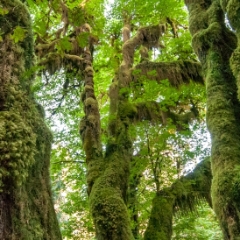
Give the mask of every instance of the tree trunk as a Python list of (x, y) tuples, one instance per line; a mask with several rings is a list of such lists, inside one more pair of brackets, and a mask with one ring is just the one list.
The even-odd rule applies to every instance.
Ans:
[(96, 231), (96, 240), (105, 240), (109, 239), (114, 240), (133, 240), (126, 203), (127, 188), (128, 184), (129, 166), (130, 161), (129, 148), (131, 148), (131, 142), (128, 138), (127, 122), (125, 125), (118, 115), (113, 121), (115, 130), (114, 139), (110, 140), (106, 147), (106, 153), (103, 157), (100, 136), (100, 118), (98, 106), (94, 91), (94, 87), (92, 63), (92, 57), (90, 51), (86, 48), (85, 55), (85, 62), (84, 67), (85, 71), (85, 85), (82, 100), (84, 103), (84, 109), (85, 115), (80, 124), (80, 134), (83, 142), (83, 146), (86, 154), (88, 191), (90, 200), (90, 206)]
[(0, 49), (0, 69), (1, 67), (0, 79), (0, 156), (0, 239), (7, 240), (43, 239), (60, 240), (61, 236), (52, 200), (49, 173), (49, 166), (52, 136), (51, 133), (44, 123), (44, 113), (40, 105), (35, 102), (31, 93), (31, 78), (30, 69), (32, 65), (33, 57), (33, 42), (31, 28), (31, 23), (27, 9), (19, 0), (0, 0), (3, 13), (0, 17), (1, 34)]
[(212, 178), (209, 158), (207, 158), (201, 162), (195, 167), (194, 171), (182, 177), (174, 182), (171, 187), (167, 188), (157, 192), (153, 200), (151, 213), (147, 228), (144, 235), (144, 240), (170, 240), (172, 236), (172, 219), (175, 212), (179, 210), (187, 212), (195, 210), (195, 205), (202, 199), (206, 200), (210, 206), (212, 206), (210, 193), (211, 181)]
[(207, 104), (207, 125), (211, 135), (212, 145), (211, 161), (213, 178), (212, 185), (212, 191), (213, 207), (219, 220), (225, 239), (240, 239), (240, 193), (239, 189), (240, 183), (239, 171), (240, 167), (240, 127), (239, 123), (240, 117), (240, 106), (237, 97), (237, 91), (236, 80), (231, 71), (229, 62), (231, 54), (236, 47), (236, 37), (225, 25), (225, 18), (224, 13), (221, 8), (219, 0), (203, 1), (195, 1), (185, 0), (190, 16), (190, 31), (193, 37), (193, 47), (199, 58), (203, 66), (206, 78)]

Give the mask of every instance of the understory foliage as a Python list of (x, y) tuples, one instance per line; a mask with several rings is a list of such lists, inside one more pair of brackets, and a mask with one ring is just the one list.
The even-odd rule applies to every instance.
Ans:
[[(187, 11), (182, 0), (159, 1), (151, 0), (143, 2), (138, 1), (70, 0), (26, 0), (21, 3), (17, 0), (11, 5), (8, 1), (0, 0), (0, 20), (1, 26), (0, 39), (2, 59), (2, 73), (0, 91), (0, 162), (0, 205), (6, 196), (1, 197), (10, 181), (14, 191), (26, 190), (19, 202), (28, 197), (29, 189), (35, 206), (30, 204), (30, 210), (22, 210), (30, 216), (40, 211), (36, 198), (51, 198), (50, 189), (37, 192), (38, 179), (44, 187), (49, 187), (48, 167), (51, 171), (53, 197), (63, 239), (130, 240), (134, 239), (157, 240), (184, 239), (238, 239), (238, 194), (239, 179), (238, 175), (239, 137), (238, 131), (239, 103), (237, 96), (239, 77), (239, 50), (236, 43), (239, 38), (238, 13), (232, 9), (240, 9), (236, 1), (185, 1), (189, 14), (189, 25)], [(42, 226), (34, 222), (36, 229), (27, 231), (32, 231), (29, 239), (61, 239), (56, 219), (54, 220), (55, 237), (46, 237), (43, 229), (48, 225), (45, 215), (41, 220)], [(22, 19), (10, 27), (11, 13), (16, 11)], [(14, 8), (14, 3), (29, 10), (32, 22), (18, 8)], [(212, 207), (216, 213), (223, 232), (222, 236), (215, 216)], [(208, 127), (211, 135), (211, 141), (205, 124), (206, 111)], [(52, 141), (51, 162), (50, 166), (48, 160)], [(44, 123), (44, 117), (51, 130), (52, 135)], [(47, 207), (42, 207), (41, 212), (48, 212)], [(33, 97), (44, 106), (45, 112)], [(30, 184), (31, 180), (36, 187), (35, 191)], [(226, 12), (229, 22), (223, 18)], [(9, 73), (9, 65), (12, 69), (13, 74)]]

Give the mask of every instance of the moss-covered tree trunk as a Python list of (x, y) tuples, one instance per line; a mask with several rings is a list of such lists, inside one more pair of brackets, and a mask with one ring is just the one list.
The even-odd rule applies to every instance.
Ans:
[[(131, 91), (130, 84), (134, 81), (138, 82), (141, 78), (133, 73), (134, 54), (136, 49), (141, 47), (140, 51), (143, 62), (135, 66), (135, 68), (141, 70), (141, 75), (147, 75), (148, 71), (155, 69), (157, 73), (154, 78), (148, 77), (152, 80), (159, 82), (167, 77), (172, 85), (177, 86), (183, 83), (187, 83), (192, 79), (198, 82), (203, 82), (200, 64), (188, 61), (183, 61), (171, 63), (152, 63), (147, 61), (148, 48), (158, 46), (158, 42), (165, 30), (165, 26), (161, 24), (140, 28), (134, 36), (130, 37), (131, 28), (130, 19), (125, 15), (123, 30), (122, 28), (123, 38), (122, 54), (123, 59), (116, 73), (110, 88), (109, 94), (110, 98), (110, 106), (108, 132), (108, 139), (105, 152), (103, 155), (100, 136), (100, 118), (98, 106), (94, 90), (94, 82), (92, 64), (92, 58), (89, 50), (86, 47), (84, 58), (84, 73), (85, 85), (82, 97), (85, 115), (81, 121), (80, 126), (80, 133), (86, 155), (88, 191), (90, 199), (90, 204), (93, 218), (96, 230), (96, 236), (97, 240), (108, 239), (128, 240), (138, 236), (138, 229), (133, 227), (131, 232), (130, 220), (127, 208), (127, 195), (130, 167), (130, 163), (133, 152), (131, 139), (129, 135), (129, 130), (133, 121), (149, 120), (150, 121), (162, 121), (165, 125), (168, 117), (175, 123), (179, 122), (187, 124), (191, 118), (195, 116), (191, 111), (179, 119), (177, 114), (161, 111), (159, 104), (155, 102), (151, 102), (136, 104), (130, 103), (129, 98)], [(130, 188), (129, 201), (130, 212), (136, 224), (137, 214), (134, 208), (134, 197)]]
[[(115, 110), (111, 122), (114, 128), (106, 148), (105, 156), (103, 156), (100, 135), (100, 118), (97, 101), (95, 96), (94, 89), (92, 62), (92, 57), (89, 50), (86, 48), (85, 55), (85, 61), (84, 65), (85, 73), (85, 85), (82, 97), (84, 104), (84, 109), (85, 115), (80, 124), (80, 132), (83, 143), (83, 146), (86, 154), (88, 191), (90, 200), (90, 205), (96, 232), (96, 238), (99, 240), (105, 240), (109, 239), (116, 240), (129, 240), (133, 238), (130, 226), (130, 222), (127, 210), (126, 199), (128, 182), (130, 155), (129, 148), (131, 148), (131, 142), (128, 138), (128, 123), (123, 120)], [(120, 100), (116, 94), (113, 105), (117, 105), (116, 101)], [(118, 88), (118, 84), (114, 85)]]
[(0, 46), (0, 103), (0, 239), (7, 240), (32, 240), (43, 239), (60, 240), (61, 236), (53, 204), (49, 179), (49, 164), (52, 136), (49, 130), (44, 123), (44, 113), (41, 107), (35, 102), (31, 93), (31, 82), (32, 80), (28, 71), (31, 68), (33, 59), (33, 42), (31, 30), (31, 23), (27, 9), (19, 0), (0, 0), (1, 13), (0, 18), (1, 37)]
[(157, 192), (153, 200), (152, 204), (152, 208), (149, 221), (144, 236), (144, 240), (171, 240), (172, 234), (172, 221), (174, 213), (178, 210), (180, 210), (184, 212), (193, 211), (200, 200), (204, 199), (208, 202), (210, 206), (212, 205), (210, 193), (211, 183), (212, 176), (211, 171), (209, 158), (207, 158), (197, 165), (194, 171), (182, 177), (174, 182), (171, 187), (167, 188)]
[[(237, 97), (237, 91), (236, 80), (233, 75), (230, 66), (230, 57), (233, 51), (236, 47), (236, 36), (225, 25), (225, 17), (220, 5), (220, 0), (207, 0), (203, 1), (191, 0), (185, 0), (190, 16), (190, 31), (193, 37), (192, 44), (203, 66), (206, 78), (207, 104), (207, 124), (211, 135), (212, 145), (212, 151), (211, 156), (213, 180), (212, 183), (212, 191), (213, 206), (221, 225), (225, 239), (240, 239), (240, 179), (239, 175), (240, 163), (240, 115), (240, 106)], [(237, 3), (238, 1), (228, 1)], [(237, 11), (239, 17), (239, 7)]]

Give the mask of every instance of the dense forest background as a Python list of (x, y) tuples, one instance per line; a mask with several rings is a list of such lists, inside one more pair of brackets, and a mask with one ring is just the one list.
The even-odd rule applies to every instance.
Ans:
[(240, 3), (236, 0), (159, 0), (140, 1), (68, 0), (12, 0), (0, 0), (0, 162), (0, 239), (84, 239), (113, 240), (144, 239), (154, 240), (187, 239), (236, 240), (240, 238), (239, 201), (240, 137), (239, 133), (240, 107), (238, 94), (240, 53), (239, 42)]

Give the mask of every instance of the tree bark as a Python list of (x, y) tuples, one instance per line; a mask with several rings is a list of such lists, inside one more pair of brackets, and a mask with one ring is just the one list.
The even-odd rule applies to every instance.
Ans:
[(239, 13), (240, 9), (240, 2), (236, 0), (220, 0), (221, 6), (225, 13), (227, 13), (227, 17), (231, 26), (235, 31), (236, 35), (238, 39), (238, 43), (237, 47), (232, 54), (230, 61), (231, 67), (232, 70), (237, 82), (238, 90), (238, 98), (240, 101), (240, 70), (239, 65), (240, 67), (240, 27), (239, 23), (240, 19)]
[(82, 99), (84, 103), (84, 107), (85, 115), (80, 124), (80, 132), (83, 143), (83, 146), (86, 154), (88, 190), (90, 201), (90, 206), (96, 231), (96, 239), (101, 240), (105, 240), (109, 239), (116, 240), (132, 240), (133, 238), (130, 226), (130, 222), (127, 210), (126, 201), (127, 189), (128, 183), (129, 167), (131, 152), (128, 151), (131, 149), (131, 141), (129, 140), (127, 126), (117, 114), (114, 120), (115, 131), (106, 147), (106, 153), (103, 157), (100, 136), (100, 118), (98, 106), (94, 91), (94, 87), (92, 63), (92, 57), (90, 51), (86, 49), (85, 54), (85, 61), (84, 65), (85, 71), (85, 87)]
[(51, 133), (43, 121), (44, 113), (41, 106), (36, 103), (31, 92), (31, 84), (33, 76), (31, 74), (30, 69), (33, 63), (33, 42), (30, 17), (25, 5), (18, 0), (1, 0), (0, 3), (5, 12), (0, 17), (1, 33), (2, 39), (0, 42), (0, 66), (1, 70), (0, 77), (0, 163), (0, 239), (6, 240), (23, 239), (46, 239), (57, 240), (62, 239), (53, 205), (51, 193), (49, 170), (49, 165), (52, 137)]
[(207, 103), (207, 125), (211, 135), (212, 145), (211, 161), (213, 178), (212, 185), (212, 191), (213, 207), (219, 220), (224, 235), (224, 239), (240, 239), (240, 206), (239, 201), (240, 197), (239, 192), (240, 181), (239, 174), (240, 162), (239, 164), (240, 154), (240, 129), (239, 120), (240, 106), (237, 97), (237, 88), (235, 79), (230, 68), (230, 57), (236, 46), (236, 35), (225, 26), (225, 17), (220, 5), (220, 0), (202, 1), (195, 1), (185, 0), (190, 16), (189, 20), (191, 33), (193, 38), (192, 43), (194, 49), (202, 63), (206, 79)]

